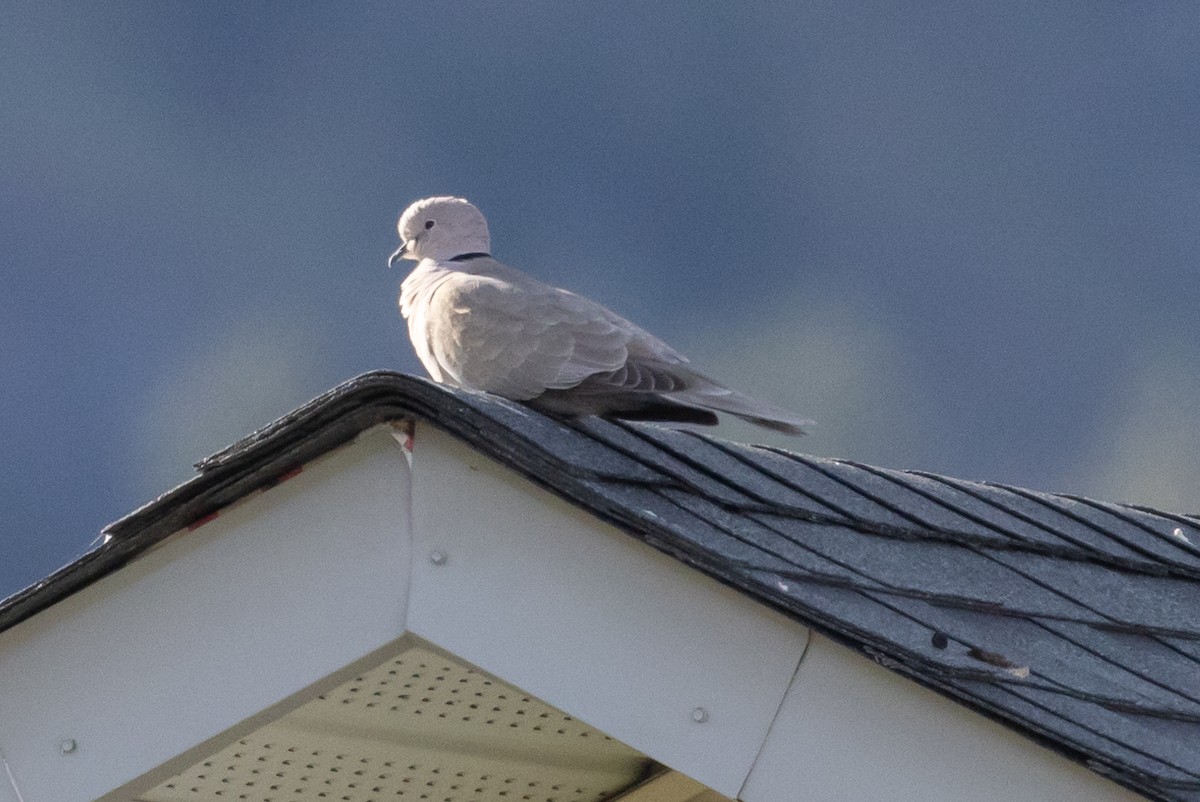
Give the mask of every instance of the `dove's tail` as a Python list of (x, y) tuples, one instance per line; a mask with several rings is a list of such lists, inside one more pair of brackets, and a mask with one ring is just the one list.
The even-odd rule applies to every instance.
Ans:
[(666, 398), (674, 402), (703, 409), (730, 414), (759, 426), (791, 435), (802, 435), (815, 424), (812, 420), (803, 418), (788, 411), (760, 401), (712, 382), (709, 386), (668, 394)]
[(717, 413), (730, 414), (759, 426), (791, 435), (802, 435), (814, 422), (730, 389), (682, 365), (661, 366), (655, 382), (643, 375), (643, 387), (610, 383), (610, 375), (594, 376), (574, 388), (547, 391), (527, 404), (547, 412), (565, 416), (594, 415), (615, 419), (714, 425), (718, 423)]

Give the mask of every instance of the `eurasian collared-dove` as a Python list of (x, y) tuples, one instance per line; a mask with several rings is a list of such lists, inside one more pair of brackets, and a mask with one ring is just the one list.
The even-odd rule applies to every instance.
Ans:
[(561, 416), (598, 415), (611, 418), (716, 424), (716, 412), (728, 413), (773, 430), (799, 435), (812, 422), (727, 388), (690, 367), (686, 358), (655, 337), (596, 302), (541, 282), (492, 258), (487, 222), (477, 208), (462, 198), (436, 196), (413, 203), (399, 218), (398, 229), (402, 245), (389, 259), (389, 267), (401, 259), (419, 260), (415, 270), (403, 281), (399, 302), (417, 355), (435, 381), (470, 390), (487, 391)]

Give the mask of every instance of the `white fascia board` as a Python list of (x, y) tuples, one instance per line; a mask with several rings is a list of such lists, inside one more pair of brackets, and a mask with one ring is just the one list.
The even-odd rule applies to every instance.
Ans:
[(408, 625), (413, 633), (473, 663), (675, 769), (732, 798), (742, 786), (803, 654), (808, 630), (572, 506), (430, 426), (417, 425), (413, 455), (413, 512), (414, 558)]
[[(403, 635), (410, 555), (408, 469), (404, 454), (384, 427), (365, 433), (357, 442), (306, 465), (297, 477), (230, 507), (197, 530), (179, 533), (129, 565), (0, 635), (0, 746), (25, 799), (82, 802), (98, 798)], [(15, 796), (0, 772), (0, 801)], [(62, 755), (59, 745), (70, 738), (74, 750)]]
[(1129, 802), (1143, 798), (968, 709), (887, 670), (815, 633), (763, 750), (739, 798), (745, 802), (787, 802), (791, 800), (846, 800), (885, 799), (900, 802), (993, 802), (997, 800), (1094, 800), (1098, 802)]

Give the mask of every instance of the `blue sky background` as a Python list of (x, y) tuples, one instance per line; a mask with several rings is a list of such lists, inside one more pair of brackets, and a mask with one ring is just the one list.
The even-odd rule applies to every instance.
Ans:
[(799, 442), (731, 424), (721, 434), (838, 457), (1194, 511), (1200, 508), (1200, 3), (1111, 2), (928, 4), (830, 2), (706, 4), (580, 3), (175, 3), (69, 4), (8, 1), (0, 14), (0, 428), (0, 597), (82, 553), (103, 525), (191, 475), (191, 463), (350, 376), (377, 367), (419, 372), (394, 303), (402, 273), (386, 270), (397, 214), (413, 199), (447, 192), (471, 198), (490, 218), (495, 255), (540, 277), (595, 297), (662, 336), (719, 379), (820, 421), (815, 434)]

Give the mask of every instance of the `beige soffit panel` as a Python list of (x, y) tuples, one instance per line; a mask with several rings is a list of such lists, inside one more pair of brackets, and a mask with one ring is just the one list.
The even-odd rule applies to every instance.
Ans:
[(704, 802), (712, 792), (688, 778), (666, 773), (646, 756), (503, 682), (408, 637), (393, 656), (208, 756), (139, 797), (137, 802), (309, 802), (598, 802), (637, 785), (627, 802)]

